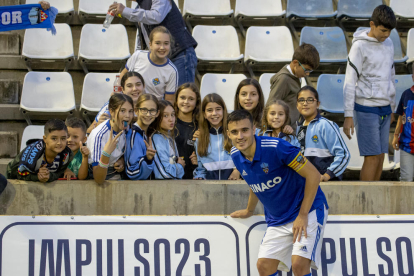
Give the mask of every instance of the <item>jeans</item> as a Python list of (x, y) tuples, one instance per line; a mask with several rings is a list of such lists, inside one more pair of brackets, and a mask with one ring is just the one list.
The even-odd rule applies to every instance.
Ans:
[(400, 149), (400, 161), (401, 181), (407, 182), (411, 182), (413, 181), (414, 173), (414, 154), (412, 154)]
[(180, 52), (177, 56), (172, 59), (171, 60), (177, 69), (179, 78), (178, 85), (179, 86), (187, 82), (194, 82), (195, 80), (195, 72), (197, 65), (197, 59), (194, 48), (190, 47)]

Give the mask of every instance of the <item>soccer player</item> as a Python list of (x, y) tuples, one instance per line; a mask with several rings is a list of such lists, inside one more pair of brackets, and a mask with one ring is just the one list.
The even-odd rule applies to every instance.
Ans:
[(328, 213), (328, 205), (324, 194), (319, 186), (320, 175), (316, 168), (301, 154), (300, 149), (281, 139), (277, 138), (254, 135), (255, 131), (252, 117), (247, 110), (238, 110), (231, 113), (228, 118), (228, 135), (234, 146), (231, 151), (233, 162), (250, 187), (250, 193), (247, 208), (230, 214), (234, 218), (248, 218), (252, 215), (259, 200), (264, 204), (265, 216), (268, 227), (260, 247), (257, 265), (260, 276), (276, 276), (278, 270), (289, 271), (291, 266), (295, 276), (311, 276), (310, 268), (319, 269), (321, 250), (324, 230)]

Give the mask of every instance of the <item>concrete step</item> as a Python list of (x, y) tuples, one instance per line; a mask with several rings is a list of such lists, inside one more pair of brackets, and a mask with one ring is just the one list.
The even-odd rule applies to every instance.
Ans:
[(18, 104), (0, 104), (0, 111), (1, 109), (0, 116), (0, 120), (24, 120), (24, 118), (21, 112), (20, 111), (20, 105)]
[(20, 88), (21, 86), (20, 81), (16, 80), (8, 79), (0, 79), (0, 104), (19, 104), (19, 100)]
[(0, 174), (1, 174), (5, 176), (6, 176), (7, 166), (9, 162), (13, 160), (14, 159), (6, 158), (1, 158), (0, 161)]
[(0, 33), (0, 54), (5, 55), (16, 55), (20, 54), (20, 37), (18, 34), (14, 33)]
[(13, 158), (17, 155), (18, 145), (19, 144), (18, 133), (15, 131), (0, 131), (0, 158)]

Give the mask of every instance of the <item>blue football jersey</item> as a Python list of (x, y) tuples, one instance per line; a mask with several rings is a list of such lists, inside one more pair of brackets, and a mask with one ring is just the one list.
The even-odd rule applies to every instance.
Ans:
[[(298, 215), (304, 195), (305, 185), (305, 179), (297, 173), (307, 162), (307, 160), (300, 151), (301, 150), (282, 139), (262, 136), (255, 136), (256, 142), (256, 151), (252, 162), (246, 159), (240, 151), (233, 147), (231, 151), (232, 158), (235, 165), (249, 186), (263, 204), (265, 212), (265, 216), (268, 226), (279, 226), (294, 221)], [(324, 204), (328, 208), (326, 197), (319, 186), (316, 196), (310, 211), (312, 211)]]

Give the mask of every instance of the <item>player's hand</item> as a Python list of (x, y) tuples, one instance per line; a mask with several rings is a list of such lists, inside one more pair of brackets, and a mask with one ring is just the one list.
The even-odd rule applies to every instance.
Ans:
[(243, 210), (239, 210), (232, 213), (229, 215), (233, 218), (248, 218), (252, 216), (253, 214), (253, 212), (248, 210), (249, 209), (241, 209)]
[(184, 158), (178, 157), (177, 162), (177, 163), (182, 165), (184, 169), (185, 165), (186, 165), (184, 160), (182, 159)]
[(110, 154), (114, 151), (118, 143), (120, 137), (123, 133), (123, 131), (120, 131), (114, 138), (113, 135), (112, 128), (111, 126), (109, 130), (110, 132), (109, 139), (105, 145), (103, 150)]
[(125, 6), (123, 4), (119, 3), (114, 3), (109, 6), (108, 12), (111, 12), (113, 10), (116, 15), (120, 14), (122, 15), (123, 10), (124, 12)]
[(108, 114), (104, 113), (99, 117), (98, 121), (94, 127), (96, 127), (105, 121), (111, 118), (110, 117)]
[(71, 170), (67, 168), (64, 173), (63, 179), (64, 178), (66, 178), (68, 181), (72, 179), (70, 178), (76, 178), (76, 176)]
[(189, 159), (190, 159), (192, 164), (194, 165), (198, 165), (198, 163), (197, 156), (195, 152), (194, 152), (190, 155)]
[(124, 167), (125, 163), (123, 156), (117, 160), (114, 164), (114, 169), (118, 172), (122, 172), (124, 171)]
[(303, 233), (306, 239), (307, 237), (307, 231), (308, 219), (308, 215), (303, 215), (299, 214), (293, 223), (293, 229), (292, 227), (293, 233), (293, 243), (297, 242), (296, 241), (300, 242), (302, 234)]
[(292, 127), (290, 125), (286, 125), (283, 129), (282, 132), (288, 135), (292, 135), (294, 131)]
[(236, 169), (235, 168), (229, 177), (228, 180), (238, 180), (242, 179), (240, 177), (240, 172)]
[(396, 150), (400, 150), (400, 143), (398, 142), (399, 138), (398, 140), (398, 134), (396, 137), (395, 134), (393, 139), (392, 137), (392, 147)]
[(81, 153), (83, 158), (87, 158), (90, 153), (89, 148), (88, 150), (87, 146), (83, 146), (83, 144), (80, 140), (79, 144)]
[(46, 10), (50, 8), (50, 3), (46, 1), (39, 1), (39, 3), (44, 11), (45, 10)]
[(329, 181), (331, 177), (330, 176), (330, 175), (326, 173), (323, 175), (321, 175), (320, 182), (325, 182)]
[(148, 142), (144, 140), (144, 142), (146, 146), (147, 151), (146, 152), (146, 156), (148, 160), (152, 160), (154, 157), (156, 153), (156, 149), (155, 151), (152, 145), (152, 139), (149, 139), (149, 144)]
[(193, 135), (193, 139), (192, 140), (194, 141), (198, 138), (200, 137), (200, 131), (198, 130), (196, 130)]
[(346, 136), (350, 139), (351, 139), (354, 134), (354, 122), (352, 117), (346, 117), (344, 121), (343, 128), (343, 130)]

